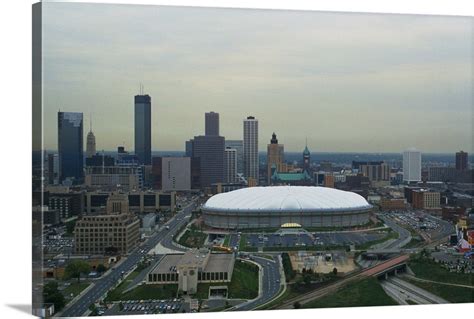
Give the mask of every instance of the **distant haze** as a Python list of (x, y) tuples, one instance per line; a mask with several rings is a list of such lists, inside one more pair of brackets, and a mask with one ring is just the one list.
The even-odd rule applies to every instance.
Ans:
[(448, 17), (330, 13), (291, 11), (200, 8), (70, 3), (43, 3), (44, 103), (44, 132), (46, 149), (57, 149), (57, 110), (84, 112), (84, 137), (89, 130), (89, 118), (91, 113), (98, 149), (111, 150), (122, 144), (129, 150), (133, 150), (133, 96), (139, 92), (139, 83), (143, 83), (145, 93), (152, 97), (152, 150), (184, 150), (184, 141), (196, 135), (204, 134), (204, 112), (213, 111), (220, 113), (220, 133), (228, 139), (242, 139), (242, 119), (251, 114), (259, 120), (259, 148), (264, 151), (274, 131), (287, 151), (303, 151), (306, 137), (311, 152), (399, 152), (413, 146), (424, 152), (439, 153), (454, 152), (461, 149), (473, 153), (473, 19), (468, 17)]

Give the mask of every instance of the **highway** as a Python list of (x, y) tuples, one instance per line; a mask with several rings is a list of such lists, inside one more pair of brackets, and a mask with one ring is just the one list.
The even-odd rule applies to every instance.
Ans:
[(372, 267), (363, 270), (359, 270), (341, 279), (322, 288), (320, 288), (287, 300), (282, 304), (271, 309), (293, 309), (293, 304), (298, 301), (300, 304), (304, 304), (321, 297), (329, 293), (337, 291), (338, 289), (351, 282), (370, 276), (375, 276), (383, 271), (392, 267), (400, 263), (405, 262), (408, 258), (407, 254), (401, 256), (395, 257)]
[(269, 260), (269, 259), (252, 255), (252, 260), (260, 265), (262, 270), (262, 286), (260, 290), (261, 294), (256, 298), (236, 306), (231, 310), (240, 311), (246, 311), (254, 309), (270, 301), (275, 298), (278, 294), (280, 290), (281, 285), (280, 278), (280, 263), (277, 256), (273, 256), (273, 261)]
[(122, 275), (132, 271), (136, 264), (153, 248), (165, 238), (172, 237), (180, 228), (182, 224), (187, 222), (184, 217), (190, 215), (196, 204), (191, 203), (179, 212), (165, 224), (170, 229), (163, 228), (155, 234), (150, 237), (145, 243), (135, 249), (111, 271), (102, 278), (97, 280), (90, 289), (72, 304), (69, 305), (60, 315), (64, 317), (75, 317), (82, 316), (88, 309), (91, 304), (95, 302), (111, 289), (122, 279)]
[(439, 304), (448, 303), (447, 301), (424, 290), (405, 281), (404, 281), (397, 277), (393, 277), (382, 281), (381, 284), (384, 290), (390, 295), (398, 302), (401, 304), (409, 304), (408, 300), (418, 304)]

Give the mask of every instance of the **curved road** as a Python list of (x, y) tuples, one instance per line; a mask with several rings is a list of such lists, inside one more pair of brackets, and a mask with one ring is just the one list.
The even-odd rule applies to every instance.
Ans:
[(107, 275), (102, 278), (97, 280), (90, 289), (62, 312), (61, 316), (66, 317), (75, 317), (82, 316), (88, 309), (90, 305), (99, 299), (119, 282), (122, 277), (122, 273), (126, 273), (132, 270), (135, 265), (153, 248), (165, 238), (172, 238), (176, 231), (178, 231), (182, 224), (186, 222), (183, 216), (190, 215), (195, 206), (193, 202), (179, 212), (164, 225), (170, 226), (169, 229), (164, 228), (152, 236), (143, 244), (135, 249)]
[(279, 294), (281, 285), (280, 280), (280, 271), (279, 266), (280, 264), (277, 256), (273, 256), (273, 260), (272, 261), (266, 258), (254, 256), (252, 256), (252, 260), (260, 265), (263, 273), (262, 276), (262, 284), (261, 293), (256, 299), (250, 300), (234, 307), (232, 310), (241, 311), (245, 311), (252, 310), (272, 300)]

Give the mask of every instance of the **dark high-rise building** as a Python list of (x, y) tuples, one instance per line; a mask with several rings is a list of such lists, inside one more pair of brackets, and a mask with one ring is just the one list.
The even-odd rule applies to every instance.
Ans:
[(191, 139), (185, 142), (185, 155), (188, 157), (193, 157), (193, 139)]
[(56, 192), (49, 192), (48, 201), (48, 206), (50, 209), (59, 211), (60, 217), (62, 219), (67, 219), (74, 216), (79, 216), (83, 214), (84, 210), (84, 192), (75, 192), (67, 190), (60, 190)]
[(157, 189), (158, 190), (162, 189), (162, 157), (153, 157), (152, 160), (152, 169), (153, 189)]
[(191, 160), (191, 188), (194, 189), (199, 189), (201, 188), (201, 184), (200, 177), (201, 176), (200, 169), (200, 160), (201, 159), (192, 157)]
[(468, 168), (468, 153), (463, 151), (461, 151), (456, 153), (456, 169), (459, 170), (467, 170)]
[(211, 112), (207, 112), (209, 113), (205, 113), (205, 135), (208, 136), (219, 136), (219, 113)]
[(71, 112), (58, 112), (58, 142), (59, 164), (59, 178), (61, 182), (70, 177), (75, 183), (82, 182), (83, 178), (83, 113)]
[(96, 154), (90, 157), (86, 157), (85, 162), (86, 160), (86, 166), (90, 167), (91, 166), (115, 166), (115, 158), (111, 156), (103, 154)]
[(222, 183), (224, 180), (224, 161), (225, 141), (224, 137), (218, 136), (194, 136), (193, 151), (193, 157), (200, 159), (200, 181), (201, 187), (209, 187), (215, 183)]
[(149, 165), (151, 164), (151, 97), (148, 95), (135, 95), (135, 107), (134, 111), (135, 121), (135, 153), (138, 157), (140, 164)]

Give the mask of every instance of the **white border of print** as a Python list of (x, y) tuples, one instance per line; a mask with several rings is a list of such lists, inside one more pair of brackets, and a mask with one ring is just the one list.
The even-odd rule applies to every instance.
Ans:
[[(1, 154), (0, 159), (1, 175), (1, 216), (0, 243), (1, 247), (0, 296), (0, 318), (30, 318), (31, 288), (31, 195), (31, 42), (31, 6), (34, 1), (27, 0), (15, 1), (0, 1), (0, 39), (2, 39), (2, 52), (0, 56), (0, 77), (1, 97), (0, 101)], [(396, 1), (358, 0), (307, 1), (303, 0), (282, 1), (274, 0), (171, 0), (126, 1), (120, 0), (110, 1), (86, 1), (89, 2), (174, 5), (179, 6), (198, 6), (308, 10), (358, 12), (458, 15), (474, 16), (474, 5), (472, 0), (447, 1), (437, 0), (400, 0)], [(406, 317), (445, 318), (456, 316), (469, 316), (473, 304), (432, 306), (352, 308), (277, 311), (267, 312), (249, 312), (244, 315), (250, 319), (271, 315), (276, 319), (280, 319), (290, 316), (319, 316), (335, 318), (341, 317), (398, 319)], [(223, 318), (221, 313), (195, 314), (192, 318), (200, 319)], [(238, 318), (245, 314), (228, 312), (225, 318)], [(179, 314), (171, 317), (190, 319), (189, 315)], [(142, 316), (131, 316), (130, 318), (146, 318)]]

